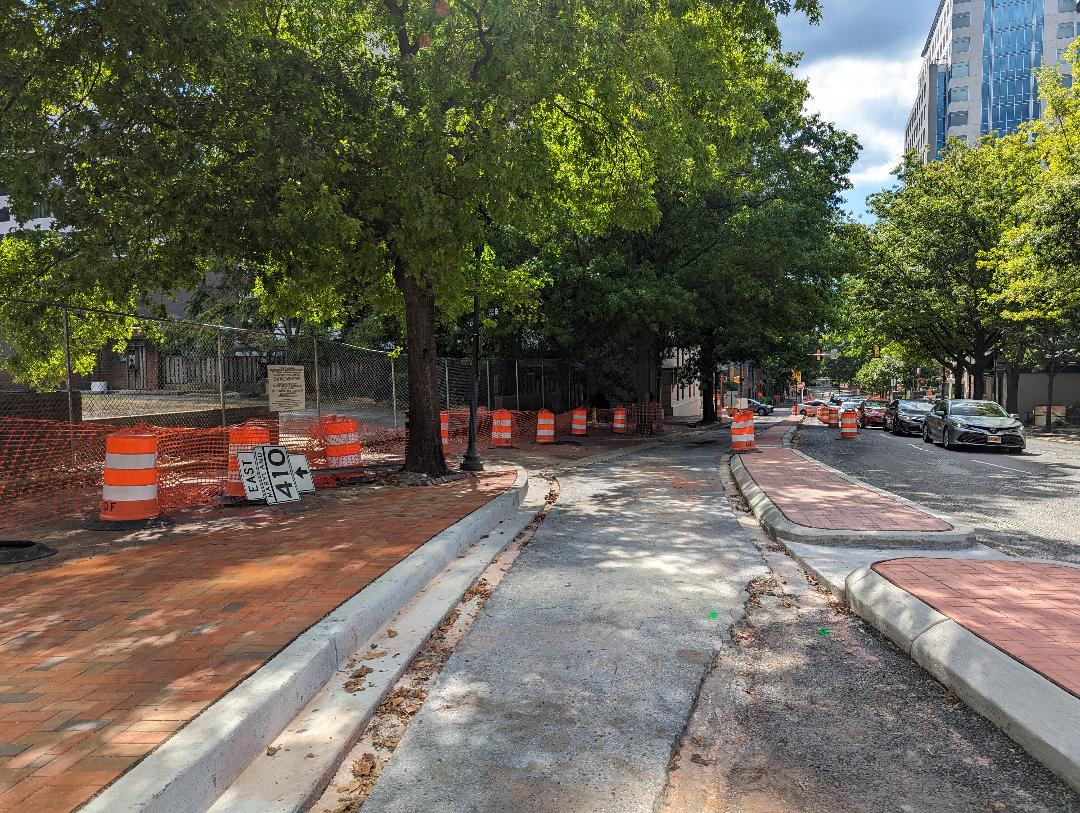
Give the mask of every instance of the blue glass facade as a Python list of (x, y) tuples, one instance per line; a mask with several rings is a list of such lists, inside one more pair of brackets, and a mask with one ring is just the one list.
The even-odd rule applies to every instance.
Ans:
[(1003, 134), (1012, 133), (1024, 122), (1040, 116), (1038, 97), (1032, 69), (1041, 65), (1044, 18), (1044, 0), (984, 0), (983, 60), (981, 130), (983, 134), (993, 131)]
[(934, 155), (940, 156), (945, 145), (948, 125), (948, 107), (947, 100), (949, 71), (943, 67), (936, 72), (936, 108), (937, 113), (936, 134), (936, 142), (934, 146)]

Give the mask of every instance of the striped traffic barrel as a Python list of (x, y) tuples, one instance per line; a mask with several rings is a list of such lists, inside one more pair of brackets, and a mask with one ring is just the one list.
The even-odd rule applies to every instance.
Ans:
[(793, 416), (797, 416), (798, 414), (798, 403), (792, 405), (791, 411), (791, 415)]
[(848, 410), (842, 413), (840, 420), (840, 435), (842, 439), (856, 439), (858, 436), (858, 416), (856, 411)]
[(748, 410), (739, 412), (735, 417), (730, 429), (731, 437), (731, 446), (733, 451), (750, 451), (756, 448), (754, 421), (754, 412)]
[(444, 455), (449, 454), (449, 416), (447, 411), (440, 411), (440, 430), (441, 442)]
[(627, 430), (626, 427), (626, 410), (622, 407), (617, 407), (613, 410), (612, 429), (615, 434), (625, 434)]
[(500, 409), (492, 412), (492, 438), (491, 445), (494, 447), (512, 447), (512, 413), (508, 410)]
[(816, 418), (821, 424), (826, 425), (828, 424), (829, 410), (829, 405), (820, 405), (816, 411)]
[(828, 424), (829, 428), (838, 428), (840, 425), (840, 410), (836, 407), (829, 407)]
[(240, 474), (237, 453), (252, 451), (256, 446), (270, 444), (270, 431), (268, 427), (256, 425), (244, 424), (228, 428), (228, 452), (226, 494), (230, 497), (243, 498), (245, 493)]
[(156, 435), (136, 430), (123, 430), (106, 436), (106, 450), (102, 497), (99, 519), (105, 522), (124, 522), (153, 519), (160, 515), (157, 465), (158, 439)]
[(573, 409), (572, 414), (571, 435), (583, 436), (587, 434), (587, 411), (584, 409)]
[(537, 415), (536, 443), (545, 444), (555, 443), (555, 416), (550, 410), (540, 410)]
[(331, 415), (321, 418), (321, 434), (324, 440), (328, 468), (343, 468), (360, 466), (362, 459), (362, 448), (356, 419), (342, 416)]

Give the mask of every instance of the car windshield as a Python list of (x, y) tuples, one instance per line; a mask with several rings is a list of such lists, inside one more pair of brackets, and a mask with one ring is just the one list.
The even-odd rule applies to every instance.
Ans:
[(950, 408), (950, 414), (958, 416), (990, 417), (997, 418), (1008, 417), (1008, 413), (997, 403), (988, 401), (956, 401), (951, 403)]
[(931, 410), (933, 405), (929, 402), (907, 401), (902, 401), (899, 405), (900, 410), (905, 412), (920, 413), (927, 413)]
[(863, 402), (865, 407), (872, 408), (883, 409), (887, 406), (887, 402), (876, 400), (871, 400), (869, 399)]

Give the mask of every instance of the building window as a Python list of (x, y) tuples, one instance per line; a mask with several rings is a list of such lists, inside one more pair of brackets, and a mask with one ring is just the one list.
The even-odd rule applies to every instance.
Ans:
[(1070, 74), (1063, 74), (1061, 78), (1061, 83), (1062, 87), (1067, 89), (1072, 87), (1074, 83), (1074, 77)]
[(1077, 7), (1076, 0), (1058, 0), (1058, 13), (1069, 13), (1077, 11)]
[(970, 26), (970, 12), (955, 13), (952, 18), (952, 25), (954, 29), (962, 28), (966, 28)]
[(954, 53), (967, 53), (970, 48), (970, 37), (954, 38), (952, 45), (952, 49)]
[(43, 204), (35, 204), (32, 211), (32, 219), (41, 219), (46, 218), (48, 214)]
[(8, 207), (0, 208), (0, 223), (5, 223), (10, 221), (11, 219), (10, 211)]
[(949, 93), (949, 102), (965, 102), (969, 100), (969, 90), (968, 86), (959, 87), (951, 89)]
[(970, 64), (967, 62), (958, 62), (951, 67), (950, 72), (950, 76), (953, 78), (965, 78), (970, 76)]
[(948, 127), (966, 126), (968, 123), (968, 111), (964, 110), (964, 111), (953, 112), (948, 115)]
[(1057, 39), (1072, 39), (1075, 35), (1075, 28), (1074, 23), (1070, 22), (1065, 23), (1059, 23), (1057, 27)]

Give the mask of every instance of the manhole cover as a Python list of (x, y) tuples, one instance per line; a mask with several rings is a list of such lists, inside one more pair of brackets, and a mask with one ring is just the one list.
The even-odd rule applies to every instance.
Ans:
[(25, 562), (47, 557), (56, 554), (55, 550), (39, 543), (21, 540), (9, 541), (0, 540), (0, 564), (11, 564)]

